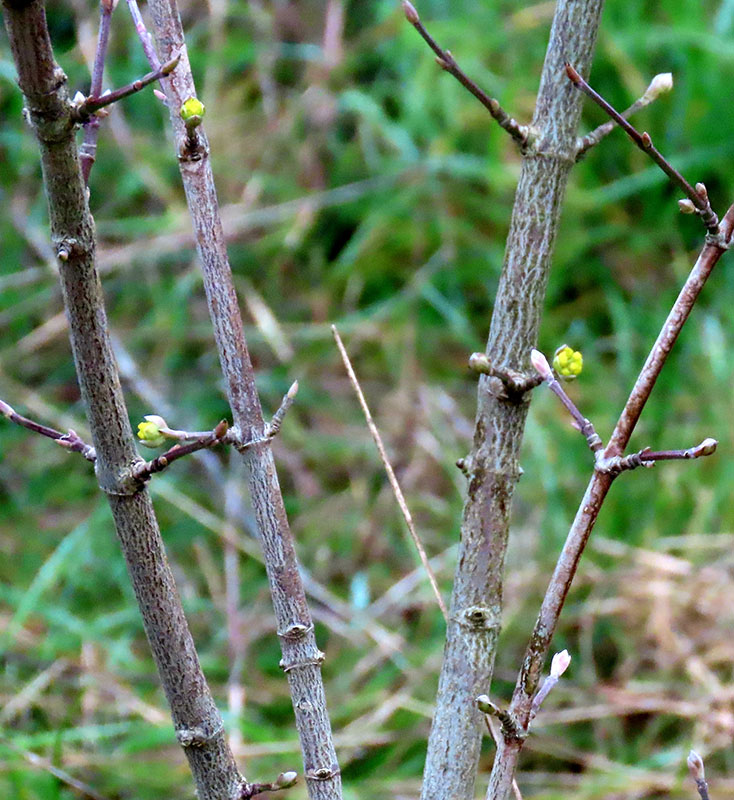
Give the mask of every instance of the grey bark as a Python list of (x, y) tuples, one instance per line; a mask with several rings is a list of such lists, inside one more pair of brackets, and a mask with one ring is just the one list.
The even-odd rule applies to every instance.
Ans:
[[(251, 497), (264, 554), (283, 657), (281, 666), (287, 674), (302, 752), (309, 797), (313, 800), (341, 800), (341, 778), (332, 737), (321, 673), (324, 654), (318, 649), (273, 458), (270, 441), (265, 442), (242, 450)], [(172, 76), (163, 82), (167, 94), (183, 183), (195, 231), (197, 249), (202, 265), (205, 289), (234, 423), (244, 441), (263, 438), (264, 421), (228, 259), (206, 138), (201, 128), (196, 128), (196, 146), (187, 145), (188, 134), (178, 112), (184, 101), (195, 95), (195, 87), (184, 43), (184, 35), (175, 0), (149, 0), (160, 59), (165, 61), (181, 50), (182, 58)]]
[(58, 254), (63, 295), (69, 322), (71, 343), (81, 390), (97, 455), (96, 470), (101, 488), (106, 491), (146, 630), (180, 740), (184, 745), (201, 800), (237, 800), (244, 784), (226, 740), (221, 719), (203, 675), (166, 556), (150, 498), (144, 487), (129, 480), (129, 468), (139, 460), (110, 344), (100, 281), (95, 264), (95, 226), (86, 201), (64, 72), (54, 62), (42, 0), (3, 0), (5, 22), (30, 119), (39, 144), (54, 244)]
[[(504, 565), (512, 497), (520, 472), (518, 458), (530, 397), (509, 397), (494, 380), (482, 375), (479, 382), (477, 415), (472, 451), (466, 461), (469, 477), (442, 669), (427, 754), (421, 800), (471, 800), (473, 796), (483, 728), (483, 719), (475, 704), (475, 697), (489, 691), (501, 620)], [(525, 151), (486, 352), (492, 366), (522, 372), (529, 368), (529, 353), (536, 343), (552, 256), (568, 174), (575, 160), (576, 140), (582, 97), (565, 77), (564, 62), (569, 60), (583, 76), (589, 74), (603, 0), (559, 0), (553, 22), (532, 125), (531, 139)]]

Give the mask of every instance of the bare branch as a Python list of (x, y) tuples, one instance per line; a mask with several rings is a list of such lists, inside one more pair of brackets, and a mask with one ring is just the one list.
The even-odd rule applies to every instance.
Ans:
[(8, 419), (16, 424), (41, 435), (56, 441), (61, 446), (70, 451), (79, 453), (87, 460), (93, 463), (96, 459), (96, 453), (94, 447), (86, 443), (71, 429), (65, 434), (59, 431), (31, 420), (19, 414), (4, 401), (0, 400), (0, 413)]
[(386, 473), (396, 499), (430, 583), (440, 609), (446, 621), (448, 621), (448, 614), (446, 606), (440, 592), (436, 578), (423, 545), (417, 532), (409, 509), (389, 459), (378, 429), (373, 419), (360, 385), (342, 340), (335, 325), (331, 325), (331, 329), (341, 356), (350, 381), (354, 389), (363, 412), (369, 429), (377, 448)]
[(502, 108), (497, 100), (488, 95), (462, 71), (451, 52), (441, 48), (426, 29), (412, 3), (407, 0), (403, 0), (402, 5), (406, 18), (413, 26), (436, 55), (437, 64), (444, 70), (452, 75), (484, 106), (503, 129), (523, 148), (527, 143), (530, 135), (530, 126), (521, 125)]
[(150, 84), (167, 76), (175, 69), (180, 60), (180, 53), (177, 53), (163, 65), (140, 78), (116, 90), (107, 92), (103, 95), (97, 96), (91, 94), (75, 109), (75, 116), (78, 121), (83, 122), (101, 109), (133, 94), (141, 90)]
[[(655, 76), (642, 96), (620, 114), (625, 119), (629, 119), (633, 114), (654, 102), (661, 94), (671, 91), (673, 87), (672, 73), (662, 73)], [(604, 123), (589, 133), (579, 139), (577, 143), (576, 160), (583, 158), (588, 151), (612, 132), (617, 126), (617, 121), (613, 119)]]
[[(116, 0), (100, 0), (100, 24), (97, 44), (91, 78), (90, 96), (101, 96), (102, 90), (104, 68), (109, 38), (111, 16), (116, 4)], [(99, 132), (99, 118), (87, 120), (85, 125), (83, 141), (79, 149), (80, 160), (84, 182), (88, 183), (89, 175), (96, 157), (96, 151)]]
[(627, 134), (634, 143), (654, 161), (671, 180), (675, 184), (680, 188), (691, 202), (700, 216), (710, 235), (715, 236), (719, 233), (719, 220), (711, 206), (704, 185), (699, 183), (695, 189), (667, 160), (654, 146), (648, 132), (640, 133), (618, 112), (582, 78), (572, 65), (566, 63), (566, 72), (569, 79), (583, 92), (605, 111)]
[(635, 469), (642, 466), (650, 468), (654, 466), (657, 461), (668, 460), (681, 460), (692, 459), (712, 455), (718, 446), (718, 442), (711, 438), (707, 438), (698, 445), (687, 449), (658, 451), (653, 451), (648, 447), (638, 452), (625, 456), (619, 456), (601, 457), (597, 459), (596, 466), (597, 470), (618, 474), (620, 472)]

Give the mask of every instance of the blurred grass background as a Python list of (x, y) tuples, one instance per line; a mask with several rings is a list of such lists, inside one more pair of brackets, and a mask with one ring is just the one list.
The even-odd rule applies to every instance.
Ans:
[[(444, 638), (443, 621), (420, 570), (328, 329), (338, 323), (447, 596), (450, 591), (464, 484), (453, 463), (469, 449), (477, 383), (465, 367), (469, 352), (484, 348), (520, 160), (509, 140), (457, 83), (443, 73), (392, 0), (211, 0), (182, 4), (240, 296), (264, 406), (272, 412), (295, 377), (302, 387), (275, 448), (325, 661), (324, 675), (348, 798), (416, 798)], [(632, 446), (687, 447), (710, 435), (721, 441), (716, 457), (622, 476), (607, 501), (556, 636), (555, 649), (569, 648), (575, 661), (539, 717), (518, 777), (527, 795), (544, 798), (691, 797), (684, 761), (691, 745), (704, 754), (716, 798), (734, 796), (734, 606), (734, 544), (731, 322), (734, 276), (727, 256), (716, 270), (644, 414)], [(0, 436), (0, 796), (31, 800), (80, 796), (28, 755), (36, 754), (91, 786), (103, 798), (191, 797), (192, 783), (172, 730), (108, 513), (88, 465), (21, 429), (3, 423)], [(175, 428), (207, 429), (228, 413), (164, 108), (146, 91), (115, 108), (103, 130), (90, 188), (108, 309), (133, 425), (146, 413), (162, 413)], [(677, 214), (677, 195), (657, 169), (617, 130), (572, 172), (539, 345), (549, 353), (564, 341), (584, 351), (585, 371), (570, 392), (604, 437), (609, 434), (629, 388), (703, 240), (699, 222)], [(248, 778), (263, 781), (301, 764), (263, 569), (240, 476), (225, 452), (179, 463), (151, 483), (157, 510), (203, 664)], [(703, 181), (721, 214), (734, 197), (734, 115), (730, 104), (734, 51), (733, 0), (607, 2), (591, 81), (615, 106), (627, 106), (658, 72), (674, 72), (675, 88), (634, 120), (692, 181)], [(86, 434), (51, 251), (36, 146), (24, 123), (6, 38), (0, 40), (0, 395), (20, 412), (52, 425)], [(540, 597), (590, 471), (589, 453), (555, 399), (542, 389), (534, 397), (524, 447), (507, 575), (507, 605), (492, 697), (507, 700)], [(419, 12), (433, 34), (476, 80), (522, 121), (530, 117), (554, 4), (493, 0), (420, 0)], [(86, 90), (98, 19), (92, 2), (48, 3), (55, 49), (73, 90)], [(148, 71), (123, 4), (115, 13), (106, 86), (121, 85)], [(476, 794), (483, 797), (494, 748), (487, 741)], [(585, 105), (583, 132), (604, 121), (598, 109)], [(306, 798), (302, 782), (288, 797)]]

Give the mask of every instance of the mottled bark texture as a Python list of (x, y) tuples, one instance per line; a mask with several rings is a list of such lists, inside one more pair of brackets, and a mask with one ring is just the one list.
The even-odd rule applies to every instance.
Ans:
[[(180, 18), (174, 0), (148, 0), (160, 57), (164, 62), (181, 50), (181, 60), (176, 70), (164, 83), (170, 109), (182, 179), (194, 227), (198, 253), (202, 264), (205, 289), (234, 423), (245, 440), (260, 438), (264, 432), (263, 414), (255, 383), (255, 377), (247, 347), (227, 254), (205, 134), (201, 128), (196, 128), (194, 144), (178, 114), (183, 102), (196, 93), (188, 59)], [(317, 645), (275, 467), (269, 441), (242, 450), (250, 492), (266, 563), (283, 658), (281, 664), (289, 683), (302, 752), (309, 797), (313, 800), (340, 800), (341, 780), (327, 711), (320, 666), (324, 658)]]
[(30, 120), (39, 142), (54, 245), (59, 258), (60, 273), (75, 363), (97, 457), (97, 477), (108, 498), (148, 636), (179, 737), (185, 749), (201, 800), (237, 800), (244, 784), (226, 740), (221, 719), (203, 675), (166, 556), (150, 498), (144, 488), (128, 479), (130, 466), (139, 460), (110, 344), (100, 281), (95, 265), (95, 232), (80, 168), (65, 75), (54, 61), (42, 1), (2, 0), (5, 21)]
[[(518, 458), (529, 402), (527, 397), (508, 398), (492, 378), (480, 377), (477, 418), (472, 451), (467, 460), (469, 482), (443, 662), (424, 775), (422, 800), (472, 800), (484, 721), (475, 706), (475, 697), (489, 691), (502, 610), (503, 571), (513, 490), (520, 473)], [(576, 137), (581, 107), (580, 94), (565, 76), (564, 61), (571, 61), (582, 75), (589, 74), (603, 0), (558, 0), (533, 120), (514, 205), (503, 268), (494, 308), (486, 352), (491, 364), (501, 369), (527, 371), (530, 351), (536, 344), (554, 244), (568, 175), (575, 159)]]

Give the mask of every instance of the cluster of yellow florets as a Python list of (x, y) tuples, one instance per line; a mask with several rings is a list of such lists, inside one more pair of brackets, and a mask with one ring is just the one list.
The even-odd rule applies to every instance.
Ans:
[(574, 379), (582, 372), (583, 366), (583, 357), (581, 351), (575, 351), (569, 346), (564, 344), (556, 350), (553, 361), (553, 367), (558, 374), (563, 377), (569, 379)]

